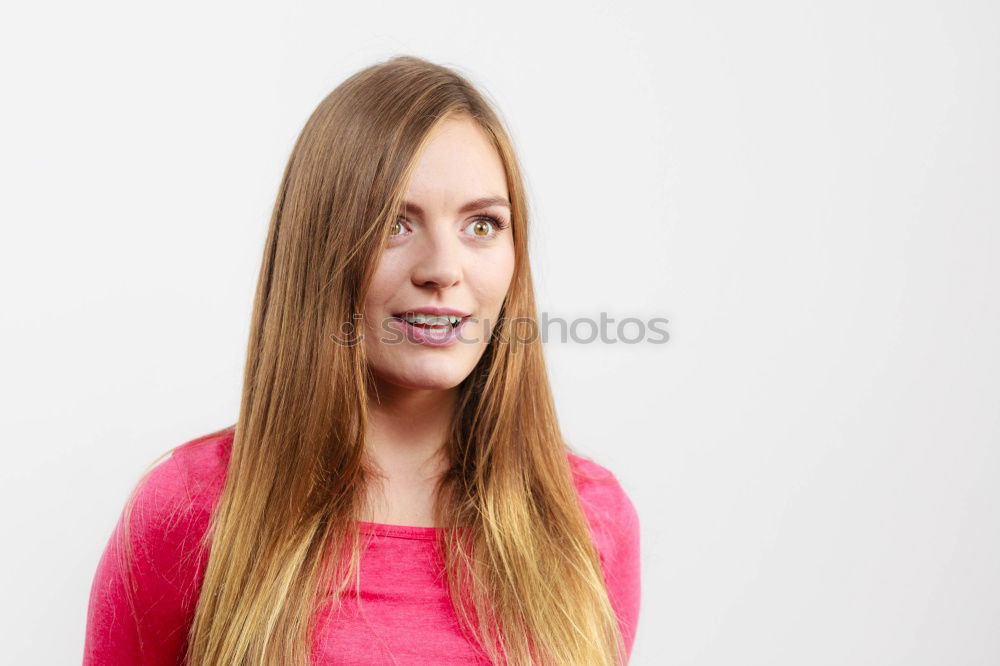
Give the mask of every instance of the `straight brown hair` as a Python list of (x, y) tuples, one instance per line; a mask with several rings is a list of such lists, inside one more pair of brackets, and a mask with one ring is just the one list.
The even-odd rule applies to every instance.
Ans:
[(192, 665), (306, 666), (317, 612), (357, 581), (362, 542), (356, 524), (367, 486), (377, 475), (364, 447), (371, 381), (363, 345), (334, 342), (354, 325), (422, 147), (438, 123), (458, 116), (473, 119), (490, 137), (504, 165), (509, 190), (516, 263), (511, 285), (492, 337), (478, 364), (462, 384), (446, 447), (451, 466), (436, 487), (435, 516), (451, 598), (460, 624), (495, 664), (569, 666), (615, 666), (625, 662), (625, 648), (573, 480), (547, 376), (540, 337), (517, 329), (538, 320), (528, 257), (528, 211), (523, 180), (511, 140), (498, 115), (476, 87), (455, 70), (414, 56), (397, 56), (352, 74), (320, 103), (302, 129), (287, 164), (273, 210), (257, 286), (245, 364), (241, 404), (224, 485), (202, 545), (210, 551), (189, 635), (186, 659)]

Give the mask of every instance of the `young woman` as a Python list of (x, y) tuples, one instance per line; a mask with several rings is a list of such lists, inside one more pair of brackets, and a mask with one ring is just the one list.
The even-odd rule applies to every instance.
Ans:
[(452, 70), (412, 56), (399, 56), (360, 71), (339, 85), (312, 113), (291, 154), (274, 207), (257, 288), (237, 424), (178, 446), (136, 485), (100, 562), (90, 595), (85, 664), (297, 665), (310, 664), (494, 664), (609, 665), (626, 663), (632, 647), (639, 611), (639, 527), (635, 508), (611, 471), (571, 451), (560, 433), (543, 358), (527, 251), (528, 209), (516, 154), (495, 110), (464, 77)]

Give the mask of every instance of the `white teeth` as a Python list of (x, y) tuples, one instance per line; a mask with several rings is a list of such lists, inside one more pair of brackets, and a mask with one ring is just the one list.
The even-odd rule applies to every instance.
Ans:
[(457, 324), (462, 318), (454, 315), (437, 316), (427, 315), (420, 313), (404, 313), (402, 316), (403, 319), (411, 323), (429, 326), (452, 326)]

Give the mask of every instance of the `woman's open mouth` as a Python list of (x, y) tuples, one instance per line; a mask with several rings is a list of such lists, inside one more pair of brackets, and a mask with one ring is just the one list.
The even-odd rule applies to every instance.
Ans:
[(458, 342), (460, 331), (471, 316), (443, 315), (431, 315), (420, 313), (399, 313), (392, 316), (393, 322), (409, 341), (430, 346), (447, 346)]
[(463, 320), (468, 318), (454, 315), (428, 315), (420, 313), (400, 313), (393, 316), (414, 326), (429, 329), (438, 328), (445, 329), (448, 327), (455, 328), (460, 325)]

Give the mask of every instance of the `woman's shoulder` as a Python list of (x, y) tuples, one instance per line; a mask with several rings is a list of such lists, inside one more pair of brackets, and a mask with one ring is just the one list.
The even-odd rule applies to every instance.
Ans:
[(233, 425), (221, 430), (193, 439), (176, 447), (168, 460), (173, 465), (164, 467), (163, 476), (168, 480), (182, 479), (191, 484), (195, 490), (204, 490), (221, 485), (225, 479), (235, 431)]
[(627, 650), (631, 653), (637, 627), (641, 595), (640, 534), (639, 518), (633, 502), (613, 472), (595, 461), (570, 451), (568, 455), (575, 485), (586, 517), (608, 587), (609, 597), (620, 621), (620, 626)]
[(639, 522), (637, 511), (630, 497), (616, 475), (609, 469), (594, 460), (572, 451), (566, 450), (574, 483), (584, 511), (589, 521), (593, 536), (603, 559), (609, 553), (614, 553), (620, 550), (623, 544), (634, 543), (637, 537)]
[(594, 518), (617, 520), (626, 519), (629, 523), (637, 518), (635, 507), (616, 475), (611, 470), (592, 459), (567, 449), (567, 455), (576, 488), (585, 509), (594, 514)]
[(230, 427), (188, 441), (174, 448), (168, 457), (146, 474), (136, 487), (136, 504), (155, 513), (184, 511), (196, 514), (209, 512), (220, 494), (226, 477), (234, 430)]
[(227, 472), (233, 432), (232, 427), (185, 442), (175, 447), (166, 458), (144, 474), (134, 487), (120, 521), (127, 517), (127, 525), (136, 543), (141, 543), (150, 555), (165, 556), (172, 550), (178, 551), (197, 543), (207, 530), (212, 512), (221, 493)]
[(233, 430), (227, 429), (188, 441), (174, 448), (169, 456), (144, 475), (136, 485), (108, 541), (97, 568), (91, 588), (84, 659), (84, 664), (175, 663), (183, 650), (183, 642), (198, 594), (199, 581), (207, 560), (207, 551), (204, 547), (211, 512), (223, 486)]

